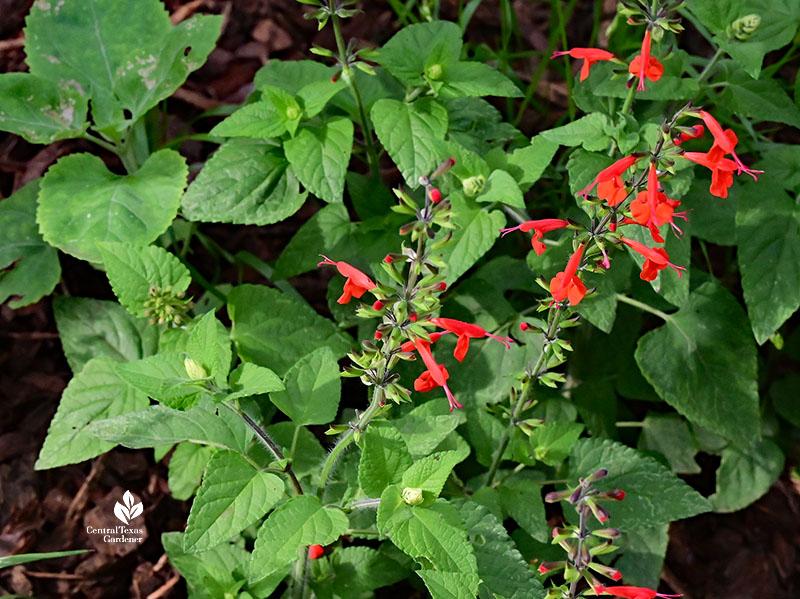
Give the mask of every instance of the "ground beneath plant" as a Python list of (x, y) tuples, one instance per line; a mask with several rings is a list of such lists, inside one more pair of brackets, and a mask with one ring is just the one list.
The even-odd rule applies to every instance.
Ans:
[[(0, 307), (0, 555), (85, 548), (94, 550), (83, 555), (18, 566), (0, 571), (0, 593), (52, 599), (83, 598), (177, 599), (187, 596), (184, 584), (167, 560), (159, 540), (162, 532), (182, 530), (190, 505), (170, 498), (165, 461), (155, 463), (152, 452), (117, 449), (90, 462), (42, 472), (34, 471), (33, 465), (62, 392), (71, 375), (58, 340), (49, 299), (17, 311)], [(726, 515), (708, 514), (673, 524), (662, 586), (689, 599), (790, 599), (800, 597), (800, 492), (785, 474), (763, 498), (742, 512)], [(314, 23), (302, 19), (302, 7), (294, 0), (165, 0), (175, 22), (200, 11), (227, 15), (222, 41), (208, 61), (167, 104), (167, 135), (210, 128), (211, 121), (196, 118), (213, 107), (245, 100), (255, 71), (270, 58), (292, 59), (307, 58), (311, 43), (333, 48), (329, 30), (318, 33)], [(39, 176), (63, 154), (89, 149), (83, 142), (67, 140), (45, 148), (28, 144), (18, 138), (0, 133), (0, 198)], [(274, 260), (297, 229), (316, 210), (309, 204), (290, 220), (268, 227), (205, 226), (203, 230), (232, 252), (247, 250), (267, 261)], [(143, 500), (146, 537), (142, 543), (105, 543), (86, 533), (86, 527), (114, 527), (113, 506), (127, 489)], [(0, 0), (0, 72), (25, 70), (21, 26), (33, 0)], [(367, 44), (387, 39), (398, 25), (386, 2), (362, 2), (365, 13), (347, 22), (345, 34)], [(82, 262), (62, 256), (63, 278), (58, 290), (60, 294), (114, 299), (105, 277)], [(551, 9), (548, 3), (514, 0), (521, 38), (515, 41), (524, 49), (546, 50)], [(530, 111), (520, 126), (531, 135), (563, 115), (565, 92), (562, 82), (543, 79), (537, 90), (537, 98), (551, 109), (545, 114)], [(485, 0), (474, 17), (468, 39), (496, 47), (500, 32), (498, 0)], [(327, 280), (314, 273), (292, 281), (313, 305), (324, 309)], [(571, 22), (570, 38), (584, 46), (591, 30), (593, 2), (581, 1)], [(201, 165), (214, 146), (193, 141), (180, 148), (191, 164)], [(713, 491), (712, 467), (690, 481), (706, 493)], [(384, 597), (420, 596), (411, 587), (397, 586), (379, 593)], [(521, 59), (518, 68), (522, 78), (535, 70), (539, 58)], [(442, 0), (444, 15), (453, 17), (457, 0)], [(198, 252), (198, 266), (213, 268), (207, 257)], [(605, 17), (612, 15), (615, 2), (605, 2)], [(104, 156), (112, 169), (118, 167), (112, 156)], [(257, 273), (248, 272), (246, 279), (259, 282)], [(701, 44), (688, 35), (688, 45)], [(236, 272), (222, 273), (235, 280)]]

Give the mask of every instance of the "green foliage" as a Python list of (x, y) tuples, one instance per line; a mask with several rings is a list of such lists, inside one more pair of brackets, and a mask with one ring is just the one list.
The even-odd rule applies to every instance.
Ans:
[(732, 445), (723, 450), (721, 463), (717, 473), (717, 490), (709, 499), (716, 512), (731, 512), (736, 511), (752, 503), (766, 493), (782, 472), (784, 464), (784, 454), (774, 442), (764, 438), (758, 445), (746, 449)]
[(336, 415), (341, 395), (341, 383), (336, 357), (328, 347), (321, 347), (297, 361), (287, 372), (283, 379), (285, 389), (273, 392), (270, 396), (271, 401), (297, 425), (325, 424), (333, 420)]
[(328, 202), (341, 202), (345, 179), (353, 143), (353, 123), (344, 117), (329, 120), (323, 127), (309, 127), (301, 129), (296, 136), (284, 143), (284, 151), (288, 160), (301, 183), (315, 195)]

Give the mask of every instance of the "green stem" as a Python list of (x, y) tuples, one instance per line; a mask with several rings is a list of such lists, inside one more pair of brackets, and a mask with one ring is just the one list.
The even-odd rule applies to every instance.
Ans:
[(291, 596), (295, 599), (305, 599), (308, 594), (308, 586), (306, 582), (306, 572), (308, 557), (308, 549), (304, 546), (299, 551), (300, 555), (294, 564), (292, 575)]
[(645, 425), (643, 422), (633, 421), (620, 421), (615, 423), (615, 426), (621, 428), (641, 428)]
[(628, 91), (628, 93), (622, 106), (621, 111), (624, 114), (628, 113), (632, 106), (636, 92), (636, 86), (632, 84)]
[(704, 81), (709, 75), (711, 70), (716, 63), (723, 54), (723, 50), (719, 47), (698, 77), (696, 82), (700, 83)]
[[(583, 541), (586, 535), (586, 516), (588, 509), (585, 503), (581, 503), (578, 509), (579, 515), (579, 525), (577, 549), (574, 561), (573, 563), (578, 571), (581, 572), (585, 569), (581, 555)], [(569, 593), (569, 598), (574, 599), (576, 596), (577, 587), (582, 577), (579, 577), (570, 584)]]
[(552, 308), (552, 316), (540, 355), (530, 374), (529, 380), (524, 384), (523, 389), (513, 408), (509, 424), (506, 428), (491, 463), (484, 486), (490, 486), (494, 480), (505, 451), (510, 442), (511, 432), (516, 425), (530, 394), (530, 392), (544, 365), (548, 356), (549, 342), (554, 336), (561, 318), (561, 307)]
[[(565, 72), (565, 81), (567, 89), (568, 109), (570, 121), (574, 120), (575, 114), (575, 106), (573, 98), (572, 89), (574, 85), (569, 57), (564, 56)], [(557, 16), (560, 33), (561, 43), (564, 49), (568, 48), (568, 44), (564, 16), (561, 4), (561, 0), (553, 0)]]
[(373, 140), (371, 128), (369, 127), (362, 99), (359, 90), (355, 81), (354, 74), (349, 64), (345, 45), (341, 30), (338, 15), (332, 14), (330, 19), (332, 24), (339, 56), (339, 61), (342, 66), (343, 77), (348, 86), (349, 86), (354, 97), (359, 116), (360, 125), (365, 139), (368, 161), (372, 175), (376, 179), (380, 177), (379, 167), (379, 163)]
[(650, 306), (647, 304), (621, 294), (616, 294), (616, 298), (617, 300), (628, 304), (659, 317), (667, 323), (675, 327), (675, 328), (684, 338), (690, 346), (694, 347), (695, 343), (691, 337), (687, 333), (683, 331), (672, 316), (668, 314)]

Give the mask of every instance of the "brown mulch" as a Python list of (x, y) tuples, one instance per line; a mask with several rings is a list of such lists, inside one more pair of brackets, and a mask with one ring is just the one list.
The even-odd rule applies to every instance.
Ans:
[[(161, 532), (183, 529), (190, 504), (172, 499), (166, 481), (168, 459), (155, 464), (152, 451), (117, 449), (89, 462), (47, 471), (34, 471), (33, 465), (60, 397), (71, 375), (58, 341), (49, 298), (35, 305), (15, 311), (0, 306), (0, 555), (82, 548), (93, 550), (87, 554), (0, 569), (0, 594), (32, 595), (44, 599), (86, 598), (177, 599), (186, 596), (185, 586), (165, 557), (160, 541)], [(708, 514), (673, 524), (664, 582), (687, 599), (789, 599), (800, 596), (800, 492), (785, 476), (763, 498), (742, 512), (726, 515)], [(175, 22), (200, 11), (227, 15), (223, 37), (207, 62), (168, 103), (169, 131), (183, 131), (203, 112), (217, 105), (242, 102), (250, 92), (254, 73), (270, 58), (293, 59), (308, 58), (311, 44), (334, 47), (330, 27), (318, 33), (315, 24), (300, 17), (305, 8), (293, 0), (165, 0)], [(0, 197), (5, 197), (27, 181), (40, 177), (59, 156), (76, 151), (97, 151), (84, 142), (70, 140), (44, 147), (31, 145), (16, 137), (0, 133)], [(316, 210), (310, 203), (292, 218), (267, 228), (209, 225), (202, 230), (231, 252), (246, 250), (267, 261), (274, 260), (296, 230)], [(105, 543), (86, 533), (86, 528), (111, 526), (113, 506), (128, 489), (144, 504), (145, 539), (140, 543)], [(33, 0), (0, 0), (0, 72), (25, 70), (21, 27)], [(385, 41), (397, 26), (386, 2), (362, 2), (366, 12), (346, 22), (345, 37), (357, 37), (363, 45)], [(62, 255), (63, 281), (58, 293), (114, 299), (105, 277), (84, 263)], [(524, 47), (546, 50), (550, 15), (548, 3), (514, 0)], [(520, 127), (530, 134), (563, 112), (563, 85), (545, 80), (536, 91), (541, 101), (555, 110), (547, 115), (530, 111)], [(496, 46), (500, 28), (498, 0), (485, 0), (475, 15), (469, 39)], [(592, 1), (581, 1), (572, 22), (575, 39), (587, 39), (591, 27)], [(295, 279), (300, 291), (316, 305), (324, 305), (324, 281), (313, 275)], [(202, 164), (214, 146), (192, 141), (180, 149), (193, 165)], [(442, 0), (444, 15), (454, 19), (456, 0)], [(533, 73), (539, 58), (528, 58), (519, 68)], [(252, 270), (245, 275), (248, 280), (259, 280)], [(235, 281), (235, 269), (223, 273)], [(616, 3), (606, 2), (607, 15)], [(201, 130), (210, 124), (200, 121), (196, 126)], [(408, 596), (409, 588), (393, 596)], [(202, 270), (207, 256), (199, 255)]]

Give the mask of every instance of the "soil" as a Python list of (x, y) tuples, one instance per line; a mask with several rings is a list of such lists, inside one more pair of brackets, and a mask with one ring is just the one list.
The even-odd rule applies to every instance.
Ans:
[[(0, 594), (32, 595), (44, 599), (88, 598), (175, 599), (186, 597), (185, 585), (167, 560), (160, 543), (161, 532), (182, 530), (191, 504), (171, 498), (166, 480), (168, 458), (156, 464), (152, 452), (117, 449), (89, 462), (47, 471), (34, 471), (33, 465), (60, 397), (71, 375), (58, 340), (49, 298), (15, 312), (5, 305), (0, 308), (0, 551), (0, 555), (81, 548), (94, 549), (90, 553), (0, 570)], [(708, 514), (673, 524), (661, 588), (693, 599), (790, 599), (800, 595), (800, 492), (785, 474), (762, 499), (741, 512), (727, 515)], [(302, 18), (303, 7), (294, 0), (165, 0), (175, 21), (199, 12), (226, 14), (224, 34), (208, 62), (166, 103), (169, 132), (191, 129), (208, 131), (211, 122), (196, 117), (217, 105), (242, 102), (250, 92), (254, 73), (270, 58), (293, 59), (308, 58), (311, 44), (334, 47), (330, 28), (317, 32), (315, 23)], [(0, 198), (43, 174), (63, 154), (90, 149), (84, 142), (67, 140), (45, 147), (30, 145), (17, 137), (0, 133)], [(311, 202), (290, 220), (268, 227), (203, 226), (204, 232), (229, 251), (247, 250), (265, 261), (274, 260), (300, 225), (316, 211)], [(106, 519), (125, 490), (131, 490), (144, 505), (145, 537), (141, 543), (103, 543), (86, 533), (86, 527), (110, 526)], [(21, 26), (33, 0), (0, 0), (0, 72), (25, 71)], [(386, 2), (360, 2), (365, 12), (346, 22), (344, 34), (366, 45), (384, 41), (399, 27)], [(114, 299), (105, 277), (82, 262), (62, 255), (63, 279), (57, 291), (62, 294)], [(515, 42), (523, 49), (546, 50), (550, 18), (549, 4), (517, 0), (513, 2), (521, 34)], [(537, 99), (550, 109), (545, 112), (530, 111), (520, 126), (529, 136), (564, 115), (566, 89), (561, 81), (544, 78), (537, 91)], [(497, 46), (500, 30), (498, 0), (483, 1), (468, 32), (469, 41)], [(593, 2), (580, 1), (570, 22), (569, 38), (585, 43), (591, 32)], [(309, 302), (324, 309), (327, 279), (315, 273), (292, 280)], [(180, 148), (191, 164), (199, 166), (213, 149), (213, 145), (191, 141)], [(539, 59), (535, 57), (519, 62), (519, 73), (534, 72)], [(443, 17), (455, 18), (456, 0), (442, 0)], [(199, 249), (197, 266), (208, 273), (215, 265)], [(685, 35), (693, 52), (709, 52), (695, 36)], [(410, 596), (414, 591), (409, 587), (397, 587), (381, 596)], [(693, 485), (713, 487), (713, 473)], [(606, 24), (616, 2), (604, 2)], [(245, 280), (260, 281), (257, 273), (245, 271)], [(222, 273), (234, 282), (238, 273), (233, 269)], [(116, 158), (104, 156), (112, 169)]]

